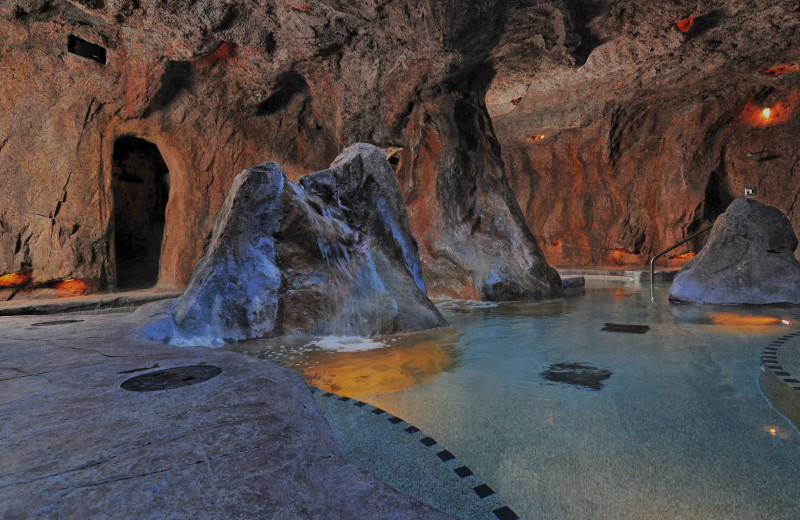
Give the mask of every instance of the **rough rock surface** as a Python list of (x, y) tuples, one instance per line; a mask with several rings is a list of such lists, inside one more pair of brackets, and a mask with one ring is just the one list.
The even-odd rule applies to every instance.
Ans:
[[(713, 221), (748, 187), (757, 187), (759, 200), (787, 214), (797, 234), (800, 230), (800, 134), (796, 130), (800, 121), (800, 13), (794, 0), (719, 0), (642, 2), (638, 0), (564, 0), (509, 3), (508, 23), (489, 57), (496, 73), (485, 99), (502, 151), (509, 183), (550, 264), (559, 266), (646, 265), (647, 258)], [(707, 238), (705, 234), (674, 253), (699, 250)], [(692, 25), (684, 34), (676, 22), (693, 17)], [(762, 108), (771, 108), (770, 118), (761, 117)]]
[(800, 304), (800, 263), (793, 255), (799, 243), (788, 219), (779, 209), (748, 199), (741, 198), (734, 201), (715, 223), (705, 248), (681, 270), (672, 284), (669, 296), (672, 300), (701, 303), (734, 304), (764, 304), (785, 303)]
[[(205, 249), (235, 172), (267, 160), (281, 162), (290, 178), (328, 166), (342, 148), (356, 142), (372, 142), (391, 154), (410, 213), (410, 229), (420, 240), (421, 265), (432, 296), (503, 299), (560, 295), (557, 274), (548, 268), (508, 186), (484, 100), (492, 67), (488, 54), (497, 41), (509, 13), (505, 2), (464, 0), (373, 2), (255, 0), (183, 2), (0, 0), (0, 182), (0, 273), (32, 268), (34, 285), (69, 277), (84, 279), (94, 287), (113, 286), (118, 278), (114, 250), (113, 152), (118, 138), (130, 135), (156, 144), (170, 172), (158, 285), (184, 288)], [(70, 52), (76, 38), (105, 48), (105, 64)]]
[[(319, 335), (351, 335), (366, 336), (423, 330), (447, 325), (445, 320), (426, 296), (416, 244), (409, 230), (406, 211), (396, 179), (383, 151), (371, 145), (357, 144), (345, 150), (328, 169), (302, 177), (300, 187), (287, 179), (278, 163), (266, 163), (239, 173), (224, 204), (206, 255), (198, 262), (188, 289), (178, 300), (164, 326), (172, 344), (217, 346), (225, 340), (240, 340), (307, 331)], [(152, 338), (157, 332), (147, 332)]]
[[(80, 316), (81, 322), (31, 327), (46, 317), (8, 317), (0, 322), (0, 396), (3, 435), (0, 453), (0, 517), (6, 520), (37, 518), (282, 519), (446, 520), (452, 517), (400, 494), (342, 456), (308, 388), (298, 376), (274, 364), (243, 355), (204, 348), (179, 348), (145, 342), (137, 333), (150, 314), (142, 311), (132, 314)], [(164, 391), (127, 392), (119, 384), (132, 377), (166, 368), (206, 364), (221, 368), (221, 375), (205, 382)]]

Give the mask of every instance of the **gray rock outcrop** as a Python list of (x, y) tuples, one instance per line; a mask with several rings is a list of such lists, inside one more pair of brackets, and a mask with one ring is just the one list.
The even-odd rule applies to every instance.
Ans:
[(730, 304), (768, 304), (785, 303), (800, 304), (800, 262), (792, 255), (799, 243), (788, 220), (779, 209), (749, 199), (741, 198), (734, 201), (717, 220), (707, 243), (700, 253), (682, 269), (673, 282), (669, 296), (672, 300), (701, 303)]
[(168, 341), (172, 344), (217, 346), (232, 341), (303, 332), (319, 335), (354, 335), (363, 336), (423, 330), (448, 324), (426, 296), (416, 243), (409, 230), (407, 214), (397, 182), (383, 151), (371, 145), (357, 144), (346, 149), (329, 168), (303, 177), (299, 186), (287, 179), (278, 163), (264, 163), (238, 174), (222, 209), (206, 255), (198, 262), (188, 288), (172, 309), (170, 317), (144, 330), (145, 336)]

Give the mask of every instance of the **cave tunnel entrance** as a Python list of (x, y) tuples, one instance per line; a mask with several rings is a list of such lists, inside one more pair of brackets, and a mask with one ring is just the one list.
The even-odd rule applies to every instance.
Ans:
[(157, 146), (145, 140), (130, 136), (118, 138), (114, 145), (112, 168), (112, 188), (114, 204), (114, 249), (116, 261), (116, 288), (122, 290), (148, 288), (157, 284), (165, 223), (165, 212), (169, 194), (169, 170)]

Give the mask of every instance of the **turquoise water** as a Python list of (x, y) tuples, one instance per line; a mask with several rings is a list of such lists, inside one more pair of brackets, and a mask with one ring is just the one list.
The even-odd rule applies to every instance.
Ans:
[[(333, 352), (310, 346), (260, 343), (249, 352), (286, 363), (319, 386), (320, 380), (341, 394), (354, 396), (411, 422), (445, 446), (496, 491), (501, 499), (525, 519), (710, 519), (800, 519), (800, 433), (768, 405), (757, 384), (761, 349), (772, 339), (794, 329), (797, 311), (783, 308), (760, 309), (755, 313), (789, 320), (790, 324), (748, 325), (728, 324), (751, 310), (669, 305), (664, 288), (658, 292), (655, 305), (643, 289), (619, 288), (587, 288), (585, 294), (556, 301), (477, 308), (455, 302), (440, 305), (456, 332), (446, 338), (423, 334), (415, 341), (385, 340), (388, 347), (356, 352)], [(578, 364), (578, 368), (595, 369), (608, 378), (595, 382), (600, 389), (544, 379), (543, 373), (556, 364)], [(650, 326), (648, 333), (640, 334), (601, 331), (606, 322)], [(373, 364), (380, 365), (379, 373), (368, 372)]]

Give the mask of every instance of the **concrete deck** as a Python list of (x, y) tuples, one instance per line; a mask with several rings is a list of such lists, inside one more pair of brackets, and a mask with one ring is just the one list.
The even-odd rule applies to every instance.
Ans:
[[(150, 343), (140, 338), (138, 331), (162, 304), (154, 303), (133, 314), (0, 317), (0, 519), (57, 518), (168, 518), (377, 519), (443, 519), (451, 517), (398, 493), (341, 456), (330, 431), (307, 386), (296, 375), (272, 363), (239, 354), (203, 348), (179, 348)], [(152, 392), (131, 392), (119, 388), (122, 382), (139, 374), (185, 365), (212, 365), (222, 369), (221, 375), (200, 384)]]
[[(563, 280), (581, 276), (585, 279), (586, 286), (611, 283), (640, 284), (649, 284), (650, 278), (649, 267), (634, 268), (626, 267), (603, 267), (590, 269), (570, 268), (556, 268)], [(655, 271), (655, 281), (657, 284), (664, 283), (671, 283), (674, 278), (681, 269), (675, 268), (662, 268)]]
[(103, 293), (79, 296), (49, 299), (24, 299), (5, 301), (0, 302), (0, 316), (38, 315), (64, 313), (96, 313), (131, 312), (140, 306), (150, 302), (177, 297), (181, 295), (182, 291), (168, 289), (152, 288), (134, 291), (115, 293)]

